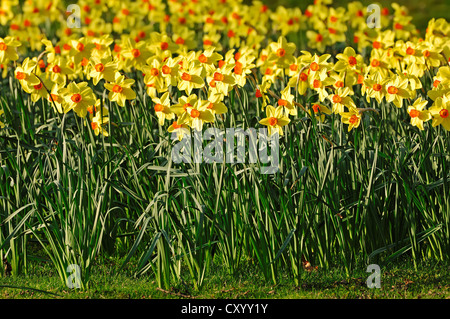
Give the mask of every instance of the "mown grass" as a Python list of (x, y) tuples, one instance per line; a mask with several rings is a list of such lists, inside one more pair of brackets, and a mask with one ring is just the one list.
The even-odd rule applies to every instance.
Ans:
[(115, 258), (102, 258), (97, 261), (92, 273), (92, 282), (89, 290), (71, 289), (61, 284), (58, 276), (50, 264), (36, 261), (31, 263), (30, 275), (23, 276), (3, 278), (0, 285), (0, 299), (7, 299), (197, 299), (387, 299), (450, 299), (450, 266), (444, 263), (421, 263), (417, 270), (413, 270), (412, 264), (408, 260), (381, 269), (381, 288), (368, 288), (366, 282), (369, 274), (364, 267), (356, 269), (347, 277), (344, 268), (336, 268), (326, 271), (321, 269), (304, 273), (298, 285), (294, 284), (287, 273), (282, 273), (280, 282), (276, 285), (267, 281), (255, 265), (249, 260), (244, 263), (234, 275), (230, 275), (226, 268), (218, 264), (213, 267), (204, 284), (200, 290), (195, 290), (192, 286), (180, 284), (164, 289), (159, 288), (154, 277), (146, 275), (137, 278), (133, 277), (129, 268), (119, 272), (121, 261)]
[[(384, 267), (406, 254), (408, 275), (399, 282), (392, 276), (386, 287), (399, 285), (416, 271), (415, 293), (406, 296), (426, 296), (425, 289), (434, 289), (431, 297), (441, 296), (430, 277), (435, 274), (447, 280), (445, 267), (431, 273), (433, 263), (447, 261), (450, 253), (449, 133), (439, 127), (422, 132), (408, 124), (408, 116), (388, 103), (372, 106), (363, 98), (354, 98), (359, 108), (376, 108), (378, 112), (367, 112), (360, 127), (348, 133), (335, 114), (324, 125), (301, 112), (286, 129), (280, 144), (280, 171), (273, 175), (260, 174), (261, 163), (174, 164), (170, 156), (173, 145), (165, 128), (158, 126), (152, 102), (146, 93), (141, 74), (129, 74), (136, 80), (137, 99), (123, 108), (105, 99), (110, 113), (109, 136), (95, 138), (87, 120), (69, 114), (59, 116), (46, 100), (34, 104), (13, 78), (3, 80), (0, 85), (1, 103), (9, 126), (0, 132), (0, 257), (7, 255), (14, 277), (5, 279), (6, 283), (16, 286), (32, 285), (41, 289), (62, 293), (60, 286), (68, 280), (67, 266), (76, 264), (82, 267), (84, 292), (67, 295), (102, 297), (95, 290), (108, 296), (111, 291), (121, 291), (115, 296), (126, 296), (139, 287), (138, 295), (172, 296), (156, 289), (177, 290), (191, 295), (226, 296), (228, 289), (238, 297), (253, 286), (255, 292), (243, 296), (260, 297), (281, 286), (278, 296), (319, 296), (339, 281), (346, 280), (350, 285), (337, 285), (336, 297), (355, 297), (364, 291), (371, 297), (397, 295), (398, 290), (365, 291), (360, 286), (362, 280), (351, 280), (366, 275), (363, 265), (378, 263)], [(250, 78), (245, 88), (235, 88), (225, 100), (230, 112), (217, 120), (217, 128), (258, 127), (261, 118), (259, 102), (254, 98), (255, 87)], [(30, 243), (38, 243), (50, 260), (43, 268), (35, 265), (27, 250)], [(309, 92), (307, 96), (298, 96), (298, 103), (309, 105), (318, 98)], [(305, 280), (315, 293), (292, 292), (293, 287), (303, 287)], [(309, 273), (303, 269), (305, 259), (319, 268), (317, 272)], [(287, 79), (282, 77), (272, 89), (279, 93)], [(99, 97), (105, 94), (100, 85), (93, 88)], [(176, 97), (181, 93), (170, 87), (170, 94)], [(420, 273), (422, 263), (431, 267)], [(423, 87), (432, 87), (426, 77)], [(109, 263), (109, 256), (119, 262)], [(19, 291), (7, 289), (9, 295)]]

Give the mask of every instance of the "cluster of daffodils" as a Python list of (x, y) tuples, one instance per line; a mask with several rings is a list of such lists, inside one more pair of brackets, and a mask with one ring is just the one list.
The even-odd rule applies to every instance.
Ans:
[[(133, 2), (114, 0), (79, 0), (77, 10), (68, 13), (60, 0), (26, 0), (22, 6), (15, 0), (2, 0), (0, 7), (0, 25), (9, 32), (0, 41), (0, 65), (4, 79), (12, 73), (34, 103), (44, 98), (60, 114), (72, 111), (79, 117), (88, 119), (95, 134), (109, 135), (105, 128), (109, 121), (106, 99), (122, 107), (136, 104), (136, 86), (142, 84), (151, 100), (158, 123), (181, 138), (192, 130), (202, 130), (205, 123), (212, 123), (229, 112), (230, 91), (243, 89), (254, 92), (255, 105), (265, 113), (259, 124), (267, 126), (270, 134), (277, 132), (282, 135), (291, 118), (306, 114), (320, 122), (326, 121), (328, 116), (338, 115), (349, 131), (359, 126), (365, 110), (375, 110), (380, 103), (389, 103), (394, 107), (405, 110), (412, 120), (410, 124), (424, 130), (424, 122), (431, 121), (432, 127), (440, 125), (450, 131), (450, 23), (442, 19), (431, 19), (423, 38), (413, 24), (406, 8), (395, 3), (390, 8), (380, 7), (379, 28), (370, 28), (366, 19), (372, 14), (358, 1), (348, 3), (347, 7), (332, 7), (332, 0), (316, 0), (303, 12), (299, 9), (288, 9), (280, 6), (272, 10), (258, 0), (246, 5), (239, 0), (168, 0), (140, 0)], [(300, 47), (287, 39), (298, 38), (300, 33), (306, 35)], [(302, 105), (297, 100), (305, 95), (310, 102)], [(80, 26), (70, 28), (68, 21), (74, 19)]]

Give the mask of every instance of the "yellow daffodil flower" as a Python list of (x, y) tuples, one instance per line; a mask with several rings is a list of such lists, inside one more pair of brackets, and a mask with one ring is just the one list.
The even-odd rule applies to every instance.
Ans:
[(332, 113), (332, 112), (329, 108), (322, 104), (316, 103), (314, 103), (308, 111), (311, 116), (314, 115), (317, 120), (321, 122), (324, 122), (326, 114), (327, 115), (333, 114)]
[(161, 96), (161, 98), (154, 97), (152, 100), (155, 103), (154, 108), (155, 112), (157, 116), (159, 125), (164, 125), (166, 119), (167, 120), (173, 120), (175, 117), (175, 113), (172, 111), (171, 106), (169, 94), (168, 91)]
[(267, 117), (259, 121), (259, 123), (268, 127), (268, 132), (270, 136), (277, 132), (281, 137), (283, 134), (283, 129), (282, 129), (285, 125), (289, 124), (290, 120), (287, 116), (284, 115), (283, 107), (279, 106), (276, 108), (271, 105), (266, 105), (266, 113)]
[(340, 113), (341, 117), (341, 121), (345, 124), (348, 124), (348, 129), (349, 133), (353, 128), (355, 128), (359, 127), (361, 120), (361, 115), (357, 108), (351, 107), (353, 108), (350, 108), (349, 112), (344, 112)]
[(432, 122), (432, 126), (435, 127), (439, 125), (443, 126), (445, 130), (450, 131), (450, 94), (448, 93), (442, 97), (438, 97), (432, 106), (429, 110), (430, 113), (433, 117)]
[(407, 111), (411, 118), (411, 125), (415, 126), (422, 130), (424, 129), (423, 124), (425, 122), (431, 119), (432, 117), (429, 111), (425, 110), (424, 109), (428, 102), (427, 100), (422, 100), (424, 99), (418, 98), (413, 104), (408, 107)]
[(110, 91), (108, 97), (110, 101), (117, 102), (118, 106), (124, 107), (126, 100), (132, 100), (136, 98), (136, 94), (131, 87), (136, 81), (132, 79), (126, 79), (125, 76), (120, 74), (121, 73), (116, 73), (116, 77), (113, 83), (104, 83), (105, 88)]
[(385, 84), (386, 90), (386, 102), (393, 102), (396, 107), (401, 108), (403, 100), (411, 97), (411, 93), (408, 90), (408, 78), (401, 76), (394, 76)]
[(8, 36), (4, 38), (0, 38), (0, 63), (4, 63), (7, 60), (14, 61), (18, 60), (19, 57), (16, 51), (16, 48), (21, 46), (22, 45), (20, 41), (18, 41), (11, 37)]
[(103, 79), (108, 82), (114, 82), (118, 68), (118, 63), (112, 60), (112, 56), (108, 56), (101, 58), (96, 56), (92, 56), (90, 61), (92, 68), (90, 72), (90, 76), (92, 79), (94, 85), (97, 85), (100, 80)]
[(186, 124), (194, 130), (201, 131), (203, 127), (203, 123), (209, 123), (214, 122), (215, 119), (212, 110), (208, 108), (210, 102), (206, 100), (198, 100), (194, 105), (186, 107), (186, 111), (180, 116), (178, 120), (178, 124)]
[(168, 128), (168, 132), (171, 133), (175, 132), (177, 135), (178, 140), (180, 141), (185, 137), (183, 136), (188, 135), (190, 134), (190, 130), (187, 124), (178, 124), (178, 122), (177, 121), (173, 121), (171, 125)]
[(67, 87), (59, 89), (58, 94), (63, 98), (63, 102), (64, 114), (72, 110), (80, 117), (85, 118), (88, 112), (88, 107), (95, 104), (96, 97), (91, 88), (89, 87), (87, 82), (79, 82), (81, 83), (70, 82)]

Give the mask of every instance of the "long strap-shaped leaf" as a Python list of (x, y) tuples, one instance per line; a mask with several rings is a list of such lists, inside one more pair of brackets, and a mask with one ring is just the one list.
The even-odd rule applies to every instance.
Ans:
[(146, 218), (134, 243), (131, 249), (120, 268), (119, 271), (119, 273), (128, 262), (134, 254), (142, 239), (146, 230), (147, 226), (149, 222), (153, 217), (151, 216)]
[[(442, 228), (443, 224), (439, 224), (429, 228), (423, 231), (418, 234), (419, 238), (416, 243), (418, 243), (424, 240)], [(406, 238), (397, 243), (387, 245), (376, 250), (371, 253), (368, 257), (368, 261), (375, 256), (387, 251), (396, 247), (400, 244), (408, 241), (410, 238)], [(387, 264), (390, 261), (398, 257), (407, 251), (411, 249), (412, 245), (409, 243), (389, 256), (382, 264), (383, 265)]]
[[(12, 238), (13, 238), (22, 227), (27, 220), (35, 211), (35, 209), (32, 209), (24, 216), (16, 226), (14, 229), (6, 239), (2, 242), (0, 246), (0, 250), (7, 245)], [(31, 205), (34, 205), (34, 203), (31, 203), (25, 206), (18, 210), (22, 210), (27, 207)], [(15, 214), (17, 212), (16, 210)]]

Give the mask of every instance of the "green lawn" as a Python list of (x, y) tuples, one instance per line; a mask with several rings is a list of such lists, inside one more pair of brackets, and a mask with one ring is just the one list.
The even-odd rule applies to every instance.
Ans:
[(15, 278), (11, 277), (3, 278), (0, 284), (0, 299), (20, 299), (51, 298), (82, 299), (86, 298), (97, 299), (165, 299), (169, 298), (184, 299), (194, 298), (209, 299), (281, 299), (310, 299), (335, 298), (358, 299), (421, 299), (450, 299), (450, 265), (446, 263), (421, 263), (416, 271), (411, 263), (406, 260), (381, 269), (381, 288), (368, 288), (366, 282), (370, 273), (363, 267), (354, 270), (349, 276), (345, 275), (345, 270), (336, 268), (328, 270), (305, 271), (302, 275), (299, 285), (295, 285), (286, 273), (280, 273), (281, 281), (275, 285), (265, 280), (255, 265), (248, 261), (233, 275), (229, 275), (224, 267), (217, 265), (213, 267), (203, 287), (197, 291), (188, 284), (180, 284), (169, 289), (159, 289), (155, 281), (151, 276), (133, 277), (130, 269), (135, 266), (132, 261), (128, 268), (118, 272), (120, 264), (119, 260), (105, 258), (96, 262), (91, 279), (90, 287), (85, 290), (70, 289), (60, 283), (59, 278), (50, 264), (36, 261), (32, 263), (29, 274)]

